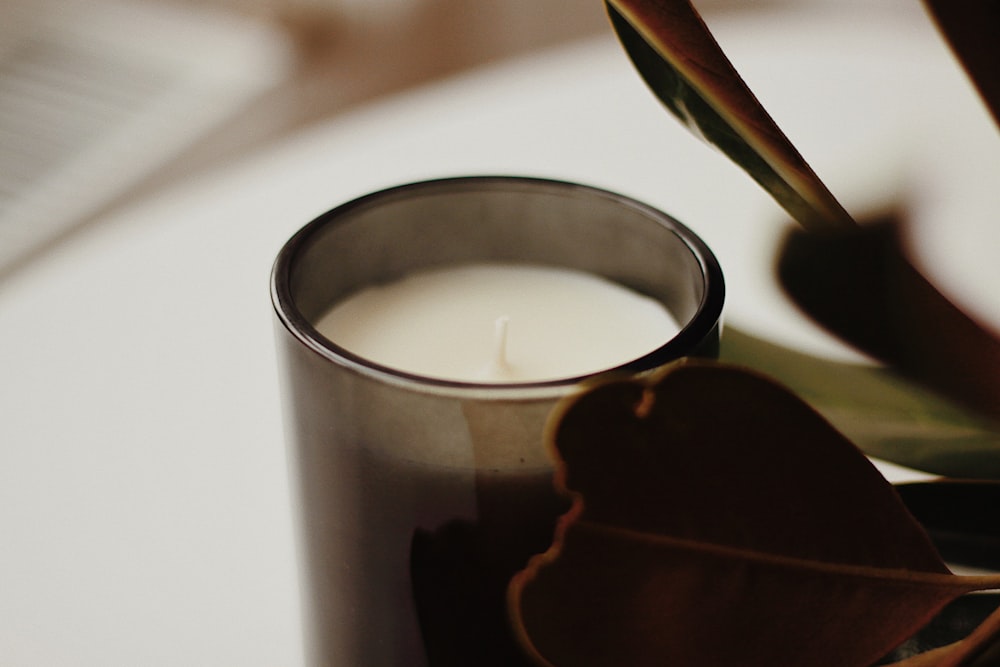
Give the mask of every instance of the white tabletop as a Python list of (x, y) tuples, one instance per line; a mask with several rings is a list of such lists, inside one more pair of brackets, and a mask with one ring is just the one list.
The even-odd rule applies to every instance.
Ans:
[[(769, 267), (776, 239), (785, 225), (781, 210), (729, 161), (690, 137), (648, 93), (608, 30), (607, 37), (502, 65), (407, 94), (309, 130), (264, 155), (176, 188), (99, 221), (0, 283), (0, 651), (4, 665), (186, 665), (295, 666), (300, 662), (293, 546), (267, 286), (271, 262), (282, 243), (313, 216), (356, 195), (409, 180), (463, 174), (521, 174), (581, 181), (634, 195), (675, 215), (702, 235), (718, 254), (728, 279), (727, 322), (800, 348), (845, 358), (852, 354), (800, 318), (775, 289)], [(875, 19), (857, 8), (849, 12), (759, 15), (718, 21), (712, 28), (761, 99), (835, 193), (856, 213), (905, 190), (916, 197), (917, 252), (955, 298), (1000, 329), (996, 295), (1000, 226), (987, 224), (1000, 208), (998, 133), (928, 20), (918, 10)]]

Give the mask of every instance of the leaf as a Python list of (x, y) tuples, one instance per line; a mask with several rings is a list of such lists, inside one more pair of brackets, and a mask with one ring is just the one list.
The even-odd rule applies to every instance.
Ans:
[(924, 0), (937, 25), (962, 63), (996, 122), (1000, 125), (1000, 43), (997, 39), (997, 33), (1000, 28), (1000, 5), (996, 2), (964, 0)]
[(967, 637), (953, 644), (898, 662), (892, 663), (892, 667), (996, 667), (1000, 662), (1000, 610), (996, 610)]
[(897, 217), (890, 215), (854, 230), (808, 234), (792, 231), (779, 254), (778, 273), (782, 286), (795, 303), (812, 318), (845, 341), (892, 367), (896, 372), (996, 421), (1000, 419), (1000, 341), (940, 293), (904, 256), (898, 230)]
[(803, 353), (753, 336), (728, 324), (722, 334), (720, 360), (750, 367), (779, 381), (819, 412), (866, 454), (923, 471), (950, 477), (1000, 479), (1000, 434), (995, 423), (981, 417), (881, 366), (830, 360)]
[[(951, 651), (957, 651), (959, 642), (971, 636), (984, 623), (989, 622), (992, 614), (996, 613), (1000, 603), (1000, 596), (995, 592), (984, 593), (979, 592), (965, 595), (948, 604), (933, 620), (877, 664), (907, 665), (916, 664), (935, 664)], [(928, 662), (932, 656), (935, 661)]]
[(967, 638), (959, 642), (957, 646), (947, 654), (946, 658), (939, 663), (939, 667), (996, 667), (1000, 662), (1000, 611), (996, 611)]
[(930, 482), (900, 484), (896, 488), (908, 510), (923, 526), (947, 562), (973, 567), (1000, 570), (1000, 516), (995, 512), (1000, 506), (1000, 483), (983, 481), (959, 480), (941, 480)]
[(943, 647), (919, 654), (900, 661), (891, 663), (893, 667), (939, 667), (943, 658), (955, 647)]
[(709, 667), (749, 664), (816, 667), (870, 665), (928, 621), (945, 604), (967, 591), (1000, 585), (1000, 577), (958, 577), (947, 571), (925, 533), (907, 512), (894, 490), (855, 447), (792, 393), (761, 376), (729, 365), (686, 360), (647, 380), (612, 381), (566, 401), (550, 423), (548, 439), (557, 460), (556, 484), (573, 497), (573, 508), (561, 521), (552, 547), (512, 580), (508, 597), (514, 625), (526, 648), (540, 665), (584, 667), (665, 665)]
[(732, 65), (689, 0), (606, 0), (610, 20), (622, 44), (653, 93), (694, 133), (707, 142), (716, 146), (760, 184), (793, 218), (808, 228), (835, 228), (854, 225), (852, 219), (820, 180), (758, 101)]
[[(944, 480), (902, 484), (895, 487), (910, 512), (925, 529), (943, 557), (948, 563), (991, 570), (1000, 569), (1000, 520), (993, 509), (1000, 506), (1000, 483), (975, 480)], [(939, 641), (944, 636), (949, 641), (969, 637), (943, 649), (920, 655), (937, 655), (936, 661), (925, 663), (929, 665), (1000, 665), (1000, 655), (993, 653), (992, 662), (974, 662), (974, 657), (992, 643), (1000, 644), (1000, 612), (998, 608), (998, 593), (987, 595), (978, 594), (965, 596), (952, 603), (926, 628), (906, 644), (914, 643), (916, 651), (925, 649), (929, 640), (935, 647), (947, 642)], [(907, 667), (918, 667), (915, 660), (898, 663)], [(1000, 651), (998, 645), (992, 651)]]

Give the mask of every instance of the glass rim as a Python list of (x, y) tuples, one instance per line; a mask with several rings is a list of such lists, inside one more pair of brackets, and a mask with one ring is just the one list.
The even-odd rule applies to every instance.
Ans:
[[(725, 294), (725, 285), (721, 267), (706, 243), (690, 229), (666, 213), (631, 197), (598, 187), (562, 180), (524, 176), (477, 175), (449, 177), (416, 181), (380, 189), (345, 202), (319, 215), (296, 232), (281, 248), (272, 267), (270, 285), (272, 305), (283, 327), (309, 349), (334, 363), (387, 383), (408, 386), (421, 391), (445, 394), (459, 394), (471, 397), (547, 397), (566, 393), (579, 386), (599, 379), (634, 375), (655, 369), (687, 355), (720, 328)], [(359, 209), (424, 193), (466, 192), (478, 189), (495, 189), (513, 187), (574, 193), (580, 196), (607, 199), (636, 210), (673, 232), (697, 263), (700, 270), (703, 293), (694, 315), (681, 324), (679, 332), (653, 350), (637, 358), (605, 370), (547, 380), (505, 383), (476, 382), (433, 377), (409, 372), (383, 365), (349, 351), (319, 333), (310, 320), (298, 307), (292, 293), (291, 276), (297, 260), (319, 231), (342, 220), (350, 213)]]

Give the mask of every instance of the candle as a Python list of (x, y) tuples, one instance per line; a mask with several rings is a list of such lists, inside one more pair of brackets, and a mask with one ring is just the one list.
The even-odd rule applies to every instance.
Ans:
[(543, 431), (556, 402), (584, 388), (597, 372), (627, 364), (630, 371), (645, 372), (684, 355), (715, 353), (724, 290), (718, 264), (695, 235), (665, 214), (618, 195), (574, 184), (523, 178), (473, 177), (409, 184), (350, 201), (311, 222), (285, 245), (275, 263), (272, 282), (292, 476), (303, 565), (305, 648), (309, 665), (378, 665), (382, 667), (528, 667), (507, 624), (505, 593), (510, 577), (549, 545), (566, 501), (555, 492)]
[(556, 267), (503, 263), (475, 263), (417, 272), (391, 283), (364, 288), (333, 307), (316, 325), (317, 330), (338, 345), (363, 358), (385, 366), (423, 376), (469, 382), (508, 383), (555, 380), (603, 371), (632, 361), (660, 347), (678, 332), (678, 324), (660, 302), (590, 273)]

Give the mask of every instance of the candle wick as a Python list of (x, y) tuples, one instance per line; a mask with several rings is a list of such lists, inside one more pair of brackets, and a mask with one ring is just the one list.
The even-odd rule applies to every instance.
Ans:
[(513, 378), (514, 371), (507, 360), (507, 330), (510, 324), (510, 317), (502, 315), (493, 321), (493, 354), (491, 354), (487, 363), (483, 364), (481, 374), (486, 381), (509, 380)]
[(514, 380), (514, 372), (508, 361), (507, 352), (509, 317), (505, 315), (498, 317), (495, 321), (493, 352), (488, 362), (482, 368), (482, 374), (487, 381), (496, 381), (500, 380), (509, 381)]
[(509, 321), (509, 316), (501, 316), (496, 319), (495, 324), (495, 340), (493, 361), (494, 367), (498, 370), (504, 370), (508, 368), (507, 353), (507, 348)]

